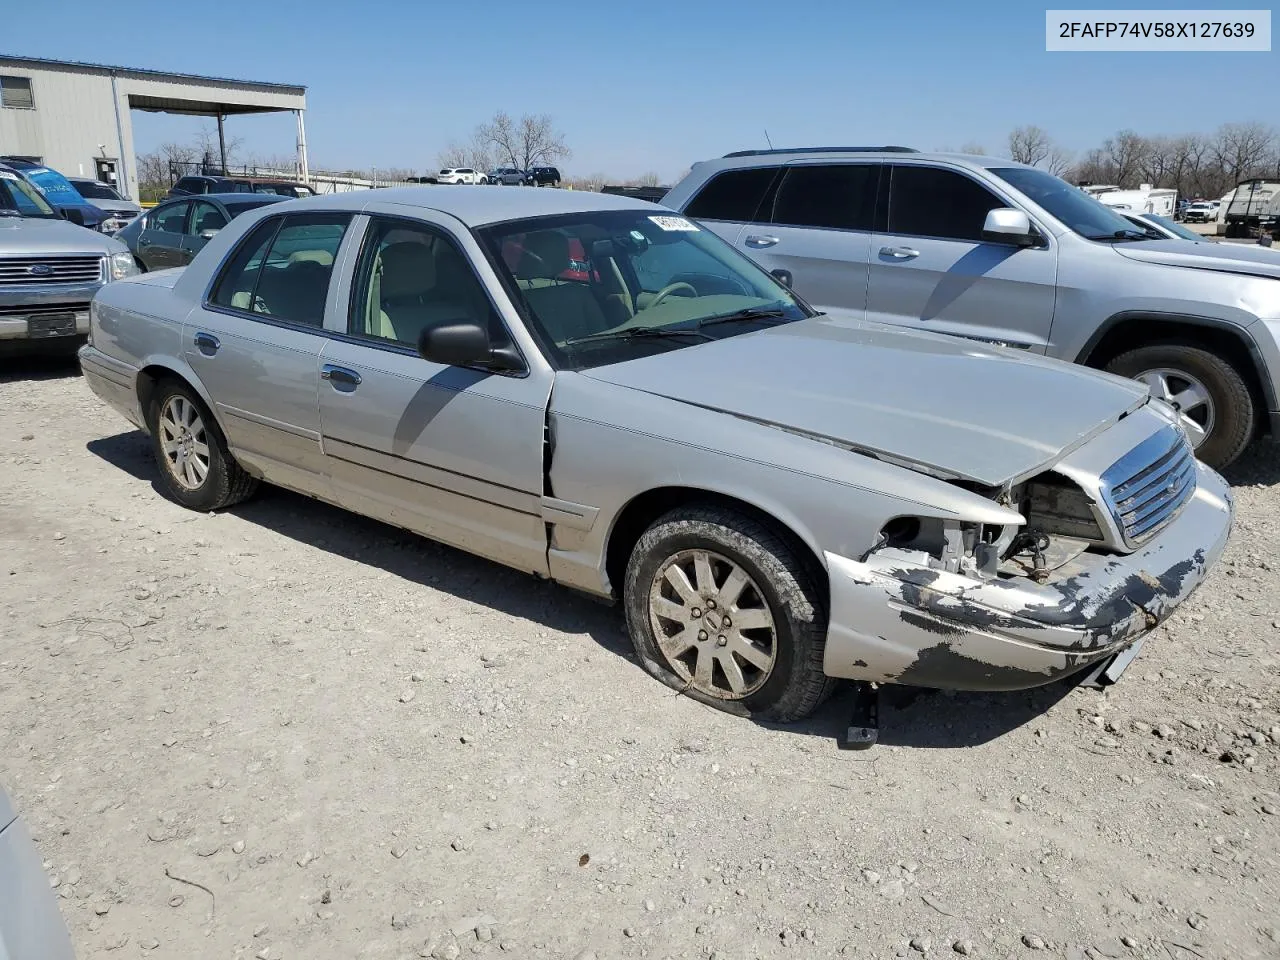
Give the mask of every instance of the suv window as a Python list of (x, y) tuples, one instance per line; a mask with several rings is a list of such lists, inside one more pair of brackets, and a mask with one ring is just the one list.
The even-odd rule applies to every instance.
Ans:
[(788, 167), (778, 188), (771, 222), (781, 225), (871, 231), (873, 226), (880, 166), (876, 164), (805, 164)]
[(391, 219), (374, 219), (363, 246), (354, 284), (347, 331), (353, 335), (396, 343), (416, 349), (422, 330), (437, 324), (458, 321), (474, 321), (487, 329), (494, 345), (509, 343), (508, 335), (471, 264), (452, 238), (436, 229)]
[(201, 178), (195, 177), (185, 177), (178, 180), (174, 187), (175, 190), (179, 190), (191, 193), (203, 193), (207, 192), (207, 187), (205, 183)]
[(149, 217), (149, 225), (151, 229), (162, 232), (174, 234), (181, 234), (185, 232), (185, 226), (190, 204), (185, 201), (160, 209)]
[(351, 215), (327, 214), (304, 214), (281, 218), (268, 218), (252, 231), (224, 266), (211, 301), (215, 304), (285, 321), (319, 327), (323, 325), (324, 306), (335, 259)]
[(747, 222), (758, 221), (758, 212), (769, 188), (779, 172), (777, 167), (761, 167), (757, 168), (724, 171), (712, 177), (685, 207), (684, 213), (696, 219)]
[(888, 232), (892, 233), (981, 243), (986, 214), (993, 209), (1006, 207), (1007, 203), (967, 176), (954, 171), (933, 167), (904, 165), (893, 167), (888, 214)]

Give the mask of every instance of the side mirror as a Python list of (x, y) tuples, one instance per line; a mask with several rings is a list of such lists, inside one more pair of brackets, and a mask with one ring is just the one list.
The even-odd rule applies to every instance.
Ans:
[(457, 366), (482, 366), (501, 371), (523, 369), (523, 363), (517, 351), (511, 347), (492, 347), (486, 328), (474, 321), (461, 320), (434, 325), (422, 331), (418, 344), (419, 354), (426, 360), (444, 365)]
[(782, 269), (775, 269), (770, 272), (773, 277), (790, 290), (793, 286), (793, 276), (790, 270)]
[(1011, 208), (998, 208), (989, 211), (986, 216), (982, 232), (984, 239), (1021, 246), (1031, 246), (1036, 244), (1040, 238), (1034, 230), (1027, 214), (1023, 211)]
[(80, 226), (85, 226), (83, 212), (74, 208), (60, 208), (62, 214), (64, 218)]

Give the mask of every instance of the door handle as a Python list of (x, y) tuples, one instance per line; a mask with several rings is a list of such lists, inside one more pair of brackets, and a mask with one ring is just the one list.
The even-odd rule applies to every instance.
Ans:
[[(361, 374), (351, 369), (331, 364), (324, 364), (321, 369), (321, 378), (335, 384), (344, 384), (352, 390), (362, 382)], [(342, 388), (335, 386), (335, 390)]]
[(753, 235), (745, 238), (745, 245), (749, 247), (758, 249), (770, 247), (778, 243), (780, 238), (769, 236), (765, 236)]
[(879, 251), (879, 255), (889, 257), (900, 260), (914, 259), (920, 255), (919, 251), (913, 248), (907, 247), (882, 247)]
[(217, 337), (205, 332), (197, 332), (194, 336), (193, 340), (194, 344), (204, 356), (212, 356), (216, 354), (220, 346), (220, 342)]

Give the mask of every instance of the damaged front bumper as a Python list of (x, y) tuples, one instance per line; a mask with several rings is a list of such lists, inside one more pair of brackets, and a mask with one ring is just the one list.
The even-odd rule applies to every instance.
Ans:
[(1011, 690), (1039, 686), (1117, 654), (1154, 629), (1201, 583), (1226, 546), (1234, 511), (1228, 484), (1209, 468), (1198, 463), (1198, 489), (1177, 518), (1141, 549), (1126, 555), (1087, 552), (1057, 570), (1044, 584), (1022, 577), (986, 580), (908, 564), (872, 553), (865, 562), (827, 553), (831, 601), (824, 667), (828, 676), (929, 687), (972, 690)]

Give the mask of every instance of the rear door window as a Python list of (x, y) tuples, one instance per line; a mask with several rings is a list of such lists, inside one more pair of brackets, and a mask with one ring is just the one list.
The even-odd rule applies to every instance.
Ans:
[(187, 202), (181, 202), (158, 210), (150, 215), (148, 224), (151, 229), (170, 234), (183, 234), (186, 229), (186, 221), (191, 204)]
[(955, 171), (934, 167), (901, 165), (893, 168), (889, 200), (888, 233), (982, 243), (982, 231), (987, 213), (993, 209), (1007, 207), (1007, 203), (971, 178)]
[(252, 231), (225, 265), (215, 287), (212, 303), (269, 318), (318, 328), (323, 326), (324, 307), (336, 257), (351, 215), (325, 214), (307, 214), (280, 218), (269, 218)]
[(696, 219), (751, 223), (762, 219), (767, 223), (767, 211), (760, 213), (770, 187), (780, 172), (778, 167), (762, 167), (756, 168), (724, 171), (712, 177), (685, 207), (683, 212)]
[(779, 225), (865, 231), (873, 230), (876, 199), (880, 168), (877, 164), (802, 164), (788, 167), (778, 188), (771, 221)]

